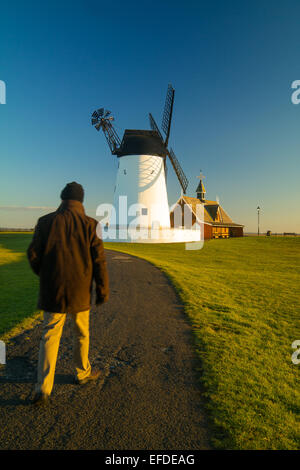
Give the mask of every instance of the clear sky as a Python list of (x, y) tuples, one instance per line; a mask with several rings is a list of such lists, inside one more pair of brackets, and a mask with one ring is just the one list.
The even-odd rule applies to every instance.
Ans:
[[(103, 134), (91, 126), (90, 117), (94, 109), (104, 106), (113, 112), (117, 132), (122, 136), (125, 128), (149, 129), (148, 112), (152, 113), (160, 126), (167, 86), (170, 81), (176, 90), (170, 142), (190, 182), (187, 194), (194, 197), (200, 169), (204, 172), (208, 200), (217, 198), (234, 221), (245, 225), (246, 231), (255, 231), (257, 227), (256, 207), (261, 206), (261, 230), (300, 232), (299, 190), (300, 106), (291, 103), (291, 83), (300, 78), (300, 2), (296, 0), (224, 0), (220, 1), (180, 0), (123, 1), (105, 2), (99, 0), (3, 1), (0, 7), (0, 79), (6, 83), (6, 104), (0, 104), (0, 227), (33, 227), (38, 217), (60, 205), (59, 193), (66, 183), (75, 180), (84, 185), (86, 212), (94, 218), (97, 204), (112, 201), (118, 159), (111, 155)], [(180, 187), (169, 164), (168, 179), (169, 205), (180, 196)]]

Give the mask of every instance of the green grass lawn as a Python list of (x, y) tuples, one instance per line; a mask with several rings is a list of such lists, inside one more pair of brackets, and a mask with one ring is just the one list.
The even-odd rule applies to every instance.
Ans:
[[(198, 358), (198, 376), (205, 393), (205, 402), (210, 422), (213, 447), (225, 449), (300, 449), (300, 387), (299, 383), (300, 367), (291, 363), (291, 343), (300, 337), (300, 306), (299, 291), (300, 269), (300, 238), (264, 238), (249, 237), (240, 239), (214, 240), (205, 243), (203, 249), (198, 251), (187, 251), (184, 244), (155, 245), (141, 244), (105, 243), (106, 248), (119, 250), (148, 260), (164, 271), (172, 281), (183, 302), (194, 333), (195, 347)], [(0, 335), (36, 312), (38, 278), (30, 271), (25, 252), (32, 234), (0, 234)]]
[(159, 267), (169, 276), (180, 295), (191, 323), (194, 334), (196, 352), (199, 358), (199, 379), (204, 387), (206, 405), (210, 419), (214, 447), (225, 449), (300, 449), (300, 367), (291, 363), (291, 343), (300, 337), (300, 302), (299, 298), (300, 270), (300, 238), (247, 237), (227, 240), (212, 240), (205, 243), (203, 249), (198, 251), (187, 251), (184, 244), (160, 245), (139, 244), (107, 243), (106, 248), (118, 250), (144, 258)]
[(0, 338), (6, 339), (6, 335), (12, 328), (16, 332), (18, 327), (30, 326), (32, 318), (38, 317), (38, 311), (36, 307), (38, 291), (38, 277), (34, 275), (29, 266), (26, 255), (26, 250), (32, 238), (32, 233), (0, 233)]

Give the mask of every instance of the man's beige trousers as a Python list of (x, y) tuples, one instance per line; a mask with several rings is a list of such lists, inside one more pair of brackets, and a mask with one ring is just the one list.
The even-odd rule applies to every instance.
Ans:
[[(53, 387), (56, 364), (60, 341), (67, 314), (58, 313), (44, 312), (44, 320), (42, 337), (40, 344), (38, 366), (37, 384), (35, 388), (36, 392), (42, 392), (43, 394), (50, 395)], [(88, 359), (89, 347), (89, 310), (73, 314), (68, 314), (71, 318), (73, 323), (74, 337), (74, 343), (73, 356), (77, 379), (82, 380), (91, 374), (91, 366)]]

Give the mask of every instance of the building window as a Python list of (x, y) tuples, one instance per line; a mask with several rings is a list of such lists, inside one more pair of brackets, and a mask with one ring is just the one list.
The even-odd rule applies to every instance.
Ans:
[(229, 238), (229, 228), (227, 227), (213, 227), (212, 232), (213, 239), (214, 238)]
[(142, 215), (147, 215), (148, 213), (148, 209), (146, 208), (142, 208)]

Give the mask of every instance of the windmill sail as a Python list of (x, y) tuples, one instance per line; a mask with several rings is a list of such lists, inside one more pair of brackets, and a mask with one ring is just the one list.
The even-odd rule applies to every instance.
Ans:
[(172, 148), (171, 147), (170, 151), (167, 151), (168, 155), (173, 167), (179, 181), (185, 195), (188, 184), (188, 180), (183, 171)]
[[(188, 180), (183, 171), (172, 149), (168, 150), (168, 142), (170, 131), (172, 117), (174, 98), (175, 91), (170, 83), (168, 87), (165, 104), (162, 123), (162, 128), (167, 138), (164, 140), (160, 131), (151, 113), (149, 113), (149, 117), (151, 129), (157, 132), (166, 150), (166, 154), (167, 154), (170, 160), (178, 179), (184, 193), (185, 193), (188, 185)], [(164, 164), (165, 168), (165, 172), (167, 172), (166, 161), (165, 159)]]
[(95, 111), (94, 111), (92, 115), (91, 122), (99, 132), (100, 129), (102, 129), (110, 148), (112, 154), (117, 154), (121, 143), (120, 139), (111, 122), (115, 119), (111, 116), (111, 112), (108, 110), (104, 110), (104, 108), (101, 108)]
[(162, 121), (162, 129), (166, 136), (165, 143), (165, 147), (166, 145), (167, 147), (169, 138), (171, 123), (173, 108), (175, 90), (173, 88), (171, 84), (169, 84), (168, 87), (165, 104), (163, 116)]
[(157, 132), (162, 141), (163, 141), (163, 138), (159, 129), (151, 113), (149, 113), (149, 116), (150, 126), (152, 130)]
[(110, 121), (105, 120), (101, 127), (104, 133), (110, 148), (112, 154), (116, 154), (121, 144), (120, 138), (119, 137), (112, 125)]

